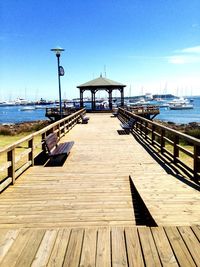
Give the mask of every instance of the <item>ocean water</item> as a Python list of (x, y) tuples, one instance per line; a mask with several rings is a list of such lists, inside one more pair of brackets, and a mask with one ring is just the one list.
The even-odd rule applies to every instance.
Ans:
[(186, 124), (192, 122), (196, 122), (200, 123), (200, 97), (195, 97), (193, 103), (194, 107), (193, 109), (179, 110), (171, 110), (167, 108), (160, 108), (160, 114), (156, 116), (155, 120), (156, 119), (168, 122), (173, 122), (179, 124)]
[(24, 122), (31, 121), (42, 120), (46, 120), (45, 113), (46, 110), (44, 109), (33, 109), (35, 110), (22, 111), (23, 106), (3, 106), (5, 107), (0, 106), (0, 124), (4, 124), (4, 123), (8, 124)]
[[(37, 109), (26, 111), (21, 111), (22, 106), (8, 106), (6, 107), (0, 106), (0, 124), (4, 124), (17, 123), (29, 121), (42, 120), (46, 120), (45, 113), (45, 109)], [(159, 120), (168, 121), (180, 124), (185, 123), (195, 122), (199, 122), (200, 124), (200, 97), (194, 97), (194, 103), (193, 101), (194, 107), (194, 109), (186, 110), (170, 110), (167, 108), (160, 108), (160, 114), (156, 116), (155, 120), (157, 119)]]

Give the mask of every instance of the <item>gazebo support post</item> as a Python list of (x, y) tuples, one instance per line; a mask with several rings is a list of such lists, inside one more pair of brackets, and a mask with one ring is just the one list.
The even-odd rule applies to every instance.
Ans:
[(112, 110), (112, 89), (110, 89), (109, 91), (108, 89), (109, 97), (109, 109)]
[(96, 91), (95, 90), (91, 90), (91, 94), (92, 106), (92, 110), (95, 111), (96, 109), (96, 104), (95, 97)]
[(94, 110), (96, 110), (96, 94), (97, 90), (95, 90), (93, 91), (94, 97)]
[(122, 88), (120, 89), (121, 95), (121, 105), (123, 108), (124, 104), (124, 88)]
[(83, 108), (83, 94), (84, 90), (80, 89), (80, 107)]

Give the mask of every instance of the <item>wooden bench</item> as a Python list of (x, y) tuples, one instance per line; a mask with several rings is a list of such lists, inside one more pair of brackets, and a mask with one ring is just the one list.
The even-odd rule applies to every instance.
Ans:
[(123, 129), (127, 132), (129, 133), (133, 127), (136, 122), (137, 121), (133, 118), (131, 118), (128, 122), (122, 123), (120, 124)]
[(115, 111), (111, 114), (115, 117), (119, 116), (118, 115), (118, 111)]
[(113, 108), (112, 116), (113, 115), (115, 117), (119, 116), (118, 115), (118, 108)]
[(47, 153), (49, 157), (56, 157), (60, 155), (68, 155), (71, 149), (74, 144), (74, 142), (72, 141), (58, 144), (58, 138), (56, 133), (50, 133), (44, 140), (44, 142)]
[(89, 117), (85, 117), (85, 116), (81, 114), (80, 117), (82, 124), (87, 124), (89, 119)]

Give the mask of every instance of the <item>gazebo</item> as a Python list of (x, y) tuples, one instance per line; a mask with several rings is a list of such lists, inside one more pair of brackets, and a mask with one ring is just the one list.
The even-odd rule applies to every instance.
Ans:
[(103, 90), (108, 92), (108, 95), (109, 109), (112, 110), (112, 94), (113, 90), (119, 90), (121, 94), (121, 106), (124, 106), (124, 87), (126, 87), (126, 85), (124, 85), (118, 82), (102, 77), (102, 75), (100, 75), (100, 77), (80, 85), (76, 87), (80, 89), (80, 107), (83, 107), (83, 95), (84, 91), (91, 91), (91, 95), (92, 109), (94, 112), (96, 109), (96, 102), (95, 95), (97, 91)]

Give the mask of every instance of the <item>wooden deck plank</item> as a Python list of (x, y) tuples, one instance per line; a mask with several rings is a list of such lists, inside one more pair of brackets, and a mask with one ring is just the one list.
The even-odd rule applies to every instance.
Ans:
[(192, 266), (196, 266), (196, 265), (193, 260), (190, 253), (187, 248), (180, 234), (177, 229), (178, 228), (172, 227), (165, 227), (165, 230), (171, 245), (175, 255), (177, 259), (179, 264), (184, 267)]
[(96, 259), (96, 267), (111, 267), (111, 258), (110, 245), (110, 228), (106, 227), (103, 227), (98, 230), (97, 248)]
[(52, 249), (53, 249), (58, 232), (58, 231), (54, 229), (49, 229), (51, 230), (47, 230), (45, 233), (41, 243), (31, 265), (32, 267), (45, 266), (48, 264), (49, 258), (51, 254)]
[(8, 267), (16, 266), (18, 259), (23, 251), (23, 250), (26, 245), (32, 234), (32, 230), (22, 229), (17, 236), (12, 245), (2, 260), (1, 264), (0, 266), (3, 267)]
[(114, 267), (118, 267), (122, 266), (124, 267), (128, 267), (128, 266), (125, 243), (124, 230), (123, 228), (113, 228), (111, 234), (111, 242), (112, 260), (112, 266)]
[(4, 257), (7, 253), (17, 237), (19, 233), (19, 230), (11, 229), (12, 230), (2, 229), (0, 231), (0, 264)]
[(143, 257), (138, 234), (137, 229), (138, 228), (125, 228), (125, 233), (126, 243), (128, 258), (129, 267), (141, 267), (145, 266), (144, 263)]
[(200, 225), (195, 225), (197, 226), (193, 226), (191, 227), (197, 238), (200, 243)]
[(70, 233), (70, 229), (59, 229), (57, 237), (51, 255), (49, 259), (48, 265), (46, 266), (51, 267), (61, 267), (63, 263), (69, 239)]
[(22, 252), (15, 265), (16, 266), (18, 267), (31, 266), (33, 260), (35, 256), (42, 239), (44, 235), (45, 231), (46, 230), (39, 229), (37, 229), (32, 231), (30, 236)]
[(189, 227), (185, 227), (181, 226), (183, 227), (178, 227), (178, 229), (186, 245), (192, 256), (195, 262), (198, 267), (198, 263), (200, 266), (200, 244), (193, 231)]
[(82, 229), (73, 229), (71, 233), (67, 250), (63, 264), (63, 266), (69, 267), (67, 266), (74, 267), (78, 267), (79, 265), (81, 255), (81, 251), (82, 247), (84, 230)]
[(149, 228), (139, 228), (138, 230), (141, 242), (142, 249), (146, 266), (162, 266), (160, 261), (156, 246), (154, 242), (152, 234)]
[(83, 244), (82, 250), (81, 254), (80, 267), (84, 267), (95, 266), (96, 258), (96, 254), (97, 236), (97, 229), (85, 229)]
[(174, 255), (168, 240), (163, 228), (161, 227), (153, 227), (151, 229), (155, 242), (158, 253), (162, 264), (162, 266), (172, 266), (176, 267), (179, 266), (176, 261), (176, 259)]

